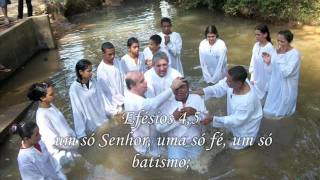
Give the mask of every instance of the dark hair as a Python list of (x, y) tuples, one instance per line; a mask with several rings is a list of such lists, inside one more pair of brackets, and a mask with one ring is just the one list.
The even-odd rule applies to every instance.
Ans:
[(138, 39), (134, 37), (132, 37), (128, 39), (127, 43), (127, 47), (131, 47), (134, 43), (139, 43)]
[(89, 66), (93, 64), (88, 60), (86, 59), (82, 59), (77, 62), (75, 67), (77, 79), (78, 82), (81, 82), (82, 78), (82, 76), (81, 76), (79, 71), (81, 70), (82, 71), (86, 71), (84, 70), (88, 69)]
[(47, 82), (44, 82), (40, 83), (36, 83), (32, 84), (28, 91), (27, 96), (30, 100), (35, 101), (41, 101), (41, 97), (45, 97), (46, 96), (48, 87), (49, 87), (53, 86), (49, 83)]
[(18, 124), (13, 124), (11, 128), (10, 127), (10, 132), (13, 134), (19, 134), (19, 135), (22, 139), (27, 138), (31, 138), (31, 137), (33, 134), (34, 129), (38, 126), (37, 125), (35, 122), (29, 121), (29, 122)]
[(162, 18), (160, 23), (161, 25), (165, 22), (170, 23), (168, 24), (172, 25), (171, 20), (171, 19), (167, 17), (163, 17), (165, 18)]
[(114, 49), (114, 45), (110, 42), (106, 42), (102, 44), (101, 49), (104, 54), (105, 50), (106, 49)]
[(233, 67), (228, 70), (228, 74), (231, 76), (233, 81), (241, 81), (243, 83), (245, 82), (248, 75), (246, 69), (242, 66), (235, 66)]
[(152, 35), (150, 38), (150, 40), (151, 40), (157, 44), (157, 45), (161, 44), (161, 37), (159, 35), (155, 34), (156, 35)]
[(206, 27), (205, 34), (205, 38), (207, 38), (207, 34), (210, 33), (212, 33), (216, 35), (218, 39), (219, 35), (217, 29), (214, 25), (210, 25)]
[(137, 83), (133, 80), (129, 78), (126, 78), (125, 80), (127, 88), (130, 90), (131, 90), (132, 86), (135, 86), (136, 84)]
[(184, 77), (181, 77), (181, 80), (185, 83), (188, 88), (189, 88), (189, 84), (190, 85), (188, 80)]
[(283, 31), (279, 31), (278, 34), (283, 35), (286, 40), (290, 43), (292, 42), (294, 36), (292, 32), (289, 30), (281, 30)]
[(267, 35), (266, 40), (271, 43), (272, 43), (271, 40), (270, 33), (267, 25), (263, 24), (259, 24), (261, 25), (257, 25), (255, 28), (255, 30), (259, 30), (261, 33), (266, 34), (267, 32)]

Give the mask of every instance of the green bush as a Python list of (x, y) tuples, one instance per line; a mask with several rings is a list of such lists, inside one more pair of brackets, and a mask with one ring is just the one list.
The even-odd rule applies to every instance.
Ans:
[(66, 17), (68, 17), (75, 14), (86, 12), (91, 9), (97, 7), (101, 6), (102, 4), (102, 0), (66, 0), (65, 9), (65, 13), (64, 13)]
[(227, 14), (234, 16), (244, 16), (261, 18), (265, 20), (274, 21), (300, 21), (306, 23), (312, 24), (320, 22), (320, 0), (180, 0), (180, 5), (187, 8), (195, 7), (201, 4), (207, 5), (209, 9), (217, 9), (221, 10)]

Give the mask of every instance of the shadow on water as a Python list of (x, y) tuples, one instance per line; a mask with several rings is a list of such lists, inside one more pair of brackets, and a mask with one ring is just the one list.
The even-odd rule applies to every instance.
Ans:
[[(168, 168), (135, 169), (131, 167), (134, 152), (132, 147), (86, 147), (83, 152), (84, 156), (97, 167), (89, 173), (78, 170), (69, 175), (69, 179), (84, 179), (88, 176), (92, 179), (205, 179), (296, 179), (315, 179), (320, 177), (320, 96), (319, 87), (320, 77), (318, 73), (320, 69), (320, 62), (317, 57), (320, 44), (320, 27), (305, 27), (301, 29), (294, 29), (295, 38), (293, 44), (302, 53), (302, 61), (297, 112), (291, 117), (276, 121), (264, 119), (261, 126), (260, 137), (267, 137), (272, 133), (272, 143), (270, 147), (256, 145), (249, 149), (238, 152), (217, 147), (209, 151), (205, 151), (199, 162), (193, 165), (193, 169), (185, 172), (177, 172)], [(185, 11), (165, 3), (143, 3), (133, 2), (120, 7), (76, 16), (72, 21), (80, 25), (78, 29), (62, 38), (59, 42), (59, 51), (60, 61), (51, 65), (35, 64), (31, 71), (47, 76), (22, 75), (15, 80), (14, 84), (31, 84), (28, 77), (33, 76), (32, 82), (49, 76), (55, 87), (56, 93), (56, 104), (73, 126), (68, 91), (70, 85), (75, 79), (74, 66), (79, 59), (86, 58), (94, 62), (94, 71), (102, 58), (100, 47), (104, 41), (110, 41), (116, 46), (116, 54), (120, 57), (126, 53), (126, 40), (132, 36), (138, 37), (142, 51), (147, 44), (150, 36), (160, 31), (159, 24), (162, 15), (170, 16), (173, 20), (173, 29), (181, 34), (183, 41), (182, 61), (187, 77), (191, 82), (192, 87), (203, 87), (205, 83), (199, 82), (201, 75), (201, 70), (195, 67), (199, 66), (198, 53), (199, 42), (204, 38), (204, 29), (209, 24), (216, 24), (221, 38), (226, 42), (228, 49), (228, 65), (239, 64), (248, 66), (250, 61), (252, 48), (255, 41), (254, 28), (259, 22), (240, 18), (233, 18), (209, 12), (205, 9), (198, 9)], [(0, 179), (18, 179), (19, 175), (16, 160), (19, 144), (18, 138), (13, 136), (0, 147)], [(216, 115), (226, 115), (226, 104), (225, 99), (214, 99), (207, 102), (208, 110)], [(126, 135), (129, 128), (119, 125), (110, 127), (101, 128), (101, 134), (108, 132), (114, 136)], [(270, 25), (273, 43), (276, 44), (276, 32), (287, 27)], [(206, 138), (211, 137), (219, 129), (205, 127)], [(35, 105), (28, 113), (24, 120), (34, 120)], [(9, 94), (11, 88), (0, 90)], [(8, 86), (13, 87), (18, 91), (19, 86)], [(48, 66), (53, 68), (38, 68)], [(0, 105), (4, 105), (2, 100)]]

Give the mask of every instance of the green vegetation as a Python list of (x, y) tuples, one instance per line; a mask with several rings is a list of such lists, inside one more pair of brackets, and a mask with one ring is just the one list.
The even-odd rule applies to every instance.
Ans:
[(222, 11), (228, 15), (237, 16), (242, 16), (259, 18), (265, 20), (273, 22), (278, 21), (284, 21), (289, 22), (296, 21), (305, 23), (310, 24), (320, 24), (320, 0), (178, 0), (180, 6), (187, 9), (199, 6), (200, 5), (206, 5), (209, 9)]
[(66, 4), (65, 5), (65, 16), (68, 17), (75, 14), (86, 12), (94, 8), (98, 7), (102, 5), (102, 0), (67, 0)]
[[(50, 3), (53, 9), (59, 8), (61, 12), (61, 8), (63, 8), (63, 12), (64, 16), (69, 17), (76, 14), (86, 12), (92, 10), (92, 9), (97, 7), (102, 6), (103, 0), (49, 0), (49, 5)], [(55, 11), (57, 10), (53, 10), (51, 11)]]

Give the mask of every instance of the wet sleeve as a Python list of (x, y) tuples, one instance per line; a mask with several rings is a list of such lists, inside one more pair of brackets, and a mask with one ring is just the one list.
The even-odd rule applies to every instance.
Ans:
[(287, 54), (286, 57), (279, 60), (278, 63), (281, 74), (285, 77), (289, 77), (295, 75), (296, 72), (300, 65), (300, 57), (299, 53), (296, 53), (289, 56)]
[(235, 112), (232, 114), (228, 116), (220, 116), (222, 117), (216, 116), (214, 118), (215, 122), (219, 125), (223, 125), (225, 127), (230, 128), (234, 128), (240, 126), (245, 123), (250, 119), (250, 115), (251, 115), (254, 109), (255, 108), (245, 105), (239, 105), (241, 106), (237, 106)]
[(216, 97), (218, 98), (223, 96), (226, 95), (228, 88), (228, 86), (226, 82), (226, 78), (225, 78), (221, 80), (216, 84), (212, 86), (209, 86), (203, 89), (205, 97), (206, 100), (212, 97)]

